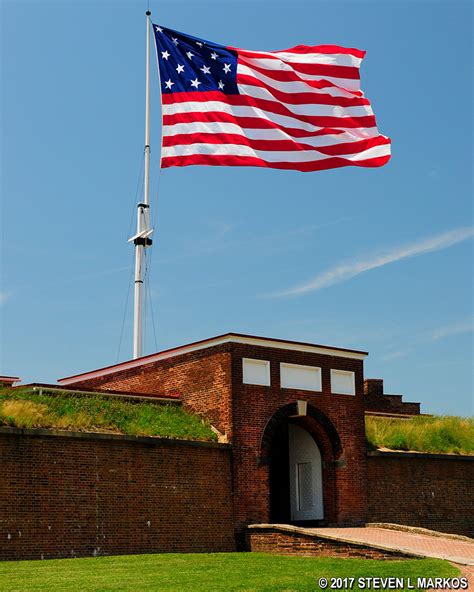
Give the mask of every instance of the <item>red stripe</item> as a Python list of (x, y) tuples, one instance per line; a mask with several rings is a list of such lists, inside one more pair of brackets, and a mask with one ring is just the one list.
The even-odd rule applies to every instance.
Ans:
[(219, 112), (196, 112), (192, 113), (181, 113), (170, 115), (164, 115), (163, 120), (163, 125), (171, 125), (179, 123), (206, 122), (215, 122), (232, 123), (237, 125), (242, 128), (257, 129), (279, 129), (292, 136), (299, 138), (321, 136), (332, 134), (338, 135), (344, 133), (344, 130), (333, 128), (322, 128), (316, 131), (308, 131), (284, 126), (268, 120), (257, 117), (237, 117), (231, 114)]
[(281, 61), (288, 65), (294, 70), (301, 73), (324, 77), (330, 77), (348, 79), (360, 80), (360, 75), (359, 68), (352, 66), (345, 66), (324, 64), (312, 63), (307, 63), (288, 61), (276, 54), (272, 55), (264, 55), (254, 52), (246, 52), (239, 52), (239, 57), (246, 58), (273, 59), (277, 61)]
[(269, 91), (277, 99), (283, 102), (291, 104), (317, 104), (332, 105), (344, 107), (370, 105), (369, 99), (358, 97), (337, 97), (327, 94), (311, 92), (303, 92), (289, 93), (278, 90), (264, 82), (260, 79), (246, 74), (237, 73), (237, 83), (251, 85), (263, 88)]
[[(355, 57), (363, 59), (366, 55), (366, 51), (353, 48), (348, 48), (335, 45), (321, 45), (313, 46), (299, 45), (291, 48), (268, 53), (278, 54), (280, 52), (284, 52), (302, 54), (310, 54), (314, 53), (329, 54), (345, 54), (352, 55)], [(238, 48), (230, 47), (228, 48), (241, 53), (259, 53), (255, 51), (250, 51)], [(262, 55), (261, 51), (260, 55)]]
[[(223, 95), (217, 92), (218, 98), (214, 98), (215, 91), (205, 91), (201, 93), (197, 92), (193, 93), (175, 93), (163, 96), (163, 99), (170, 96), (173, 100), (172, 103), (178, 102), (216, 100), (223, 102), (232, 106), (248, 106), (264, 110), (270, 113), (282, 115), (290, 117), (294, 119), (320, 127), (353, 128), (376, 127), (375, 117), (372, 115), (353, 117), (341, 117), (306, 115), (302, 115), (296, 114), (282, 104), (270, 100), (251, 97), (243, 95)], [(185, 98), (179, 97), (186, 94)], [(169, 104), (170, 101), (163, 101)]]
[[(327, 80), (309, 80), (302, 78), (293, 70), (269, 70), (261, 67), (249, 62), (245, 61), (245, 59), (240, 59), (240, 63), (274, 80), (285, 82), (303, 82), (311, 87), (319, 89), (330, 88), (336, 88), (340, 89), (341, 87)], [(343, 88), (344, 91), (356, 96), (363, 96), (363, 92)]]
[(191, 155), (185, 156), (164, 157), (162, 160), (162, 167), (166, 168), (174, 166), (204, 165), (227, 166), (254, 166), (292, 170), (298, 170), (304, 172), (308, 172), (336, 168), (346, 166), (371, 167), (380, 167), (387, 163), (391, 156), (378, 157), (360, 161), (351, 161), (347, 159), (335, 157), (320, 161), (300, 163), (281, 162), (271, 163), (255, 157), (234, 156), (228, 155), (224, 156), (208, 155)]
[(303, 143), (290, 140), (271, 140), (251, 139), (243, 135), (222, 133), (197, 133), (179, 134), (172, 136), (165, 136), (163, 139), (163, 147), (169, 147), (179, 145), (189, 145), (197, 143), (223, 145), (227, 144), (240, 145), (244, 145), (256, 150), (269, 151), (277, 151), (294, 152), (311, 150), (330, 156), (336, 156), (359, 153), (375, 146), (390, 144), (390, 139), (380, 136), (355, 142), (351, 142), (321, 147), (316, 147)]

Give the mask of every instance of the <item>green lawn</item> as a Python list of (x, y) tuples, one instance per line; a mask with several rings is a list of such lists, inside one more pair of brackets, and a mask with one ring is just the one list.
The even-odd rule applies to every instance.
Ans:
[(434, 453), (446, 453), (470, 455), (474, 455), (474, 418), (466, 418), (451, 416), (415, 416), (410, 419), (395, 419), (372, 416), (366, 416), (366, 437), (370, 448), (386, 448), (394, 450)]
[(2, 388), (0, 392), (0, 424), (20, 428), (43, 428), (90, 432), (102, 432), (141, 436), (157, 436), (169, 438), (211, 441), (218, 439), (210, 427), (209, 423), (175, 405), (120, 399), (106, 395), (51, 391), (44, 387), (42, 394), (29, 388)]
[[(0, 591), (17, 592), (47, 591), (52, 592), (77, 592), (128, 591), (132, 592), (190, 591), (194, 592), (233, 591), (308, 591), (321, 590), (317, 582), (320, 577), (397, 577), (452, 577), (458, 575), (459, 571), (447, 562), (429, 559), (417, 560), (391, 560), (387, 561), (280, 556), (258, 553), (223, 553), (219, 554), (160, 554), (38, 561), (0, 562)], [(351, 589), (359, 590), (357, 585)]]

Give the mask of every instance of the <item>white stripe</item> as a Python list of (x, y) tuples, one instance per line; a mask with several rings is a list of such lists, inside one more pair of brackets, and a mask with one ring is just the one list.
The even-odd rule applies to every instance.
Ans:
[(279, 60), (271, 59), (248, 58), (244, 56), (244, 57), (238, 59), (244, 63), (251, 66), (253, 65), (269, 71), (292, 71), (300, 78), (308, 80), (317, 81), (325, 80), (339, 87), (347, 90), (358, 91), (360, 90), (360, 80), (344, 78), (333, 77), (322, 75), (312, 75), (299, 72), (293, 69), (290, 64)]
[(315, 147), (321, 147), (358, 141), (375, 137), (379, 135), (377, 128), (361, 128), (353, 129), (337, 135), (333, 134), (329, 134), (321, 136), (307, 137), (296, 137), (280, 129), (263, 129), (243, 128), (236, 124), (223, 122), (193, 122), (191, 123), (180, 123), (163, 126), (163, 135), (166, 137), (172, 137), (176, 135), (197, 133), (220, 134), (235, 134), (255, 140), (289, 140), (301, 143), (309, 144)]
[(284, 102), (274, 97), (268, 89), (256, 86), (244, 84), (238, 84), (238, 89), (240, 94), (260, 99), (270, 100), (284, 106), (293, 113), (300, 115), (317, 116), (346, 117), (360, 117), (373, 115), (372, 108), (368, 105), (345, 107), (334, 105), (329, 105), (314, 103), (300, 103), (296, 105)]
[[(163, 148), (163, 157), (173, 157), (197, 155), (212, 155), (216, 156), (225, 155), (255, 157), (271, 163), (282, 162), (289, 162), (293, 163), (319, 161), (335, 157), (324, 155), (318, 152), (309, 150), (305, 151), (266, 151), (256, 150), (246, 146), (230, 144), (221, 145), (211, 144), (193, 144), (189, 145), (179, 145)], [(377, 146), (351, 155), (343, 155), (339, 157), (352, 161), (357, 161), (389, 155), (390, 153), (390, 145)]]
[[(215, 101), (197, 102), (189, 101), (180, 103), (166, 104), (162, 106), (163, 115), (172, 115), (181, 113), (204, 112), (221, 112), (230, 114), (236, 117), (250, 117), (263, 118), (286, 127), (291, 127), (308, 131), (320, 131), (322, 127), (313, 125), (287, 115), (282, 115), (269, 112), (260, 108), (249, 106), (232, 106), (225, 102)], [(330, 126), (340, 129), (345, 129), (343, 118), (337, 125)]]
[[(271, 87), (281, 91), (289, 93), (312, 92), (312, 93), (330, 95), (336, 97), (354, 98), (354, 94), (337, 87), (328, 87), (321, 89), (314, 88), (302, 80), (300, 81), (277, 81), (259, 72), (244, 64), (239, 62), (237, 68), (237, 75), (242, 74), (251, 76), (261, 81)], [(304, 75), (298, 74), (300, 77)]]
[(239, 55), (246, 55), (247, 51), (253, 54), (258, 54), (263, 57), (268, 56), (274, 56), (286, 62), (295, 63), (316, 63), (326, 65), (332, 65), (345, 66), (359, 68), (363, 59), (349, 54), (338, 54), (308, 53), (304, 54), (287, 51), (266, 52), (260, 51), (243, 50), (239, 49), (238, 51)]
[(227, 113), (237, 117), (245, 117), (262, 118), (280, 125), (313, 132), (321, 130), (322, 128), (299, 120), (289, 116), (269, 113), (258, 108), (247, 106), (232, 106), (224, 102), (209, 101), (207, 102), (194, 102), (178, 103), (162, 106), (163, 115), (171, 115), (186, 112), (218, 112)]

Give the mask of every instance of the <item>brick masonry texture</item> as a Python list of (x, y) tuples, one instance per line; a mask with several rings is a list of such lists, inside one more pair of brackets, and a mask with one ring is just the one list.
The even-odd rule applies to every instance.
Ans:
[(301, 555), (325, 557), (380, 559), (399, 559), (405, 557), (414, 558), (399, 551), (386, 551), (374, 548), (369, 545), (357, 545), (346, 542), (321, 538), (314, 535), (307, 535), (281, 532), (276, 529), (253, 529), (248, 531), (248, 540), (251, 551), (272, 553), (284, 555)]
[(3, 428), (0, 438), (0, 559), (31, 559), (161, 552), (217, 552), (234, 550), (234, 534), (232, 514), (231, 472), (230, 450), (228, 446), (132, 437), (85, 435), (35, 435), (10, 432)]
[(403, 402), (401, 395), (392, 395), (384, 393), (383, 379), (366, 379), (364, 382), (365, 407), (366, 411), (371, 411), (387, 413), (414, 415), (420, 415), (420, 403), (410, 402)]
[[(299, 422), (313, 435), (321, 450), (323, 463), (325, 522), (333, 524), (361, 524), (366, 519), (366, 461), (364, 411), (363, 362), (355, 359), (267, 347), (234, 343), (228, 343), (158, 361), (139, 367), (76, 383), (83, 387), (168, 395), (179, 395), (185, 407), (207, 418), (233, 445), (233, 474), (234, 518), (238, 535), (243, 544), (246, 524), (270, 522), (269, 468), (262, 445), (269, 422), (279, 410), (295, 403), (298, 399), (307, 401), (334, 429), (341, 444), (341, 450), (335, 452), (328, 431), (314, 419)], [(320, 393), (280, 388), (280, 362), (316, 366), (322, 368), (322, 389)], [(243, 358), (270, 360), (271, 383), (269, 387), (242, 384), (242, 362)], [(330, 369), (350, 370), (355, 373), (356, 396), (331, 394)]]
[(438, 455), (391, 453), (375, 453), (368, 456), (368, 513), (370, 522), (383, 522), (422, 527), (443, 532), (474, 536), (474, 457), (458, 457), (446, 455)]

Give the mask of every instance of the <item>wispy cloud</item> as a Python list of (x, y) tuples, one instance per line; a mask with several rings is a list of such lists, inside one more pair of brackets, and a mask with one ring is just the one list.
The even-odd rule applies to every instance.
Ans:
[(469, 318), (436, 329), (432, 332), (431, 336), (432, 340), (439, 340), (450, 336), (462, 334), (467, 333), (474, 331), (474, 318)]
[(468, 239), (474, 235), (474, 227), (462, 227), (387, 251), (381, 252), (370, 258), (358, 260), (352, 262), (340, 264), (326, 271), (319, 274), (309, 281), (291, 288), (267, 295), (271, 297), (300, 296), (312, 292), (343, 282), (363, 273), (404, 259), (444, 249)]

